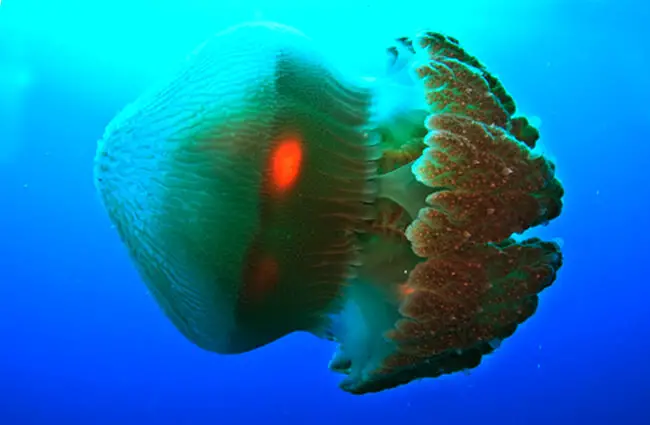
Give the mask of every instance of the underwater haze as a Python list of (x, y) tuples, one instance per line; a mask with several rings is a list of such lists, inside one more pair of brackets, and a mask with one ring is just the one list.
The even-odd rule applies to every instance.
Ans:
[[(315, 1), (253, 0), (248, 2), (145, 0), (98, 2), (75, 0), (0, 0), (0, 425), (257, 424), (300, 425), (410, 424), (555, 425), (571, 424), (650, 425), (650, 282), (648, 268), (650, 160), (650, 6), (641, 0), (541, 0)], [(394, 376), (369, 378), (361, 384), (378, 384), (383, 391), (338, 388), (344, 376), (328, 368), (339, 339), (350, 342), (350, 331), (321, 338), (318, 329), (257, 341), (240, 337), (257, 348), (224, 355), (205, 348), (223, 335), (193, 336), (187, 317), (173, 317), (174, 304), (155, 291), (162, 287), (129, 243), (128, 232), (137, 225), (119, 220), (121, 210), (106, 199), (138, 195), (104, 180), (114, 175), (97, 173), (102, 159), (123, 122), (128, 131), (139, 132), (150, 110), (138, 122), (122, 121), (105, 130), (119, 112), (179, 66), (205, 40), (229, 27), (251, 21), (273, 21), (306, 33), (344, 75), (373, 75), (385, 62), (382, 53), (400, 37), (413, 37), (425, 28), (455, 38), (500, 81), (540, 136), (535, 150), (555, 165), (555, 175), (564, 189), (562, 213), (525, 233), (551, 242), (563, 255), (556, 279), (541, 291), (536, 312), (519, 323), (514, 335), (497, 331), (479, 365), (430, 379), (423, 368), (441, 358), (431, 355), (413, 367), (418, 372), (404, 386)], [(527, 139), (510, 127), (511, 140), (527, 152)], [(220, 211), (237, 229), (246, 220)], [(515, 215), (525, 207), (508, 205)], [(369, 325), (357, 337), (369, 337)], [(233, 264), (219, 264), (219, 273)], [(236, 104), (223, 107), (238, 113)], [(230, 162), (228, 172), (240, 171)], [(261, 47), (272, 42), (260, 37)]]

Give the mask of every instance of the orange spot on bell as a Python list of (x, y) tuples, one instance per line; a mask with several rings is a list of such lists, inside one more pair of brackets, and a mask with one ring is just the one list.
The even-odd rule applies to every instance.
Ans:
[(269, 255), (261, 255), (253, 260), (253, 263), (249, 265), (248, 273), (245, 280), (246, 284), (246, 296), (251, 301), (262, 301), (268, 294), (274, 290), (279, 279), (280, 267), (275, 258)]
[(303, 150), (301, 140), (295, 137), (289, 137), (282, 140), (276, 145), (271, 154), (271, 158), (270, 167), (272, 184), (274, 189), (278, 191), (283, 192), (294, 186), (300, 173), (301, 165), (303, 158)]

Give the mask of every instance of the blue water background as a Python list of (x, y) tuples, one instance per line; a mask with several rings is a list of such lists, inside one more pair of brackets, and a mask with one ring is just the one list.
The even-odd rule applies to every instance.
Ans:
[[(54, 424), (77, 425), (137, 424), (184, 425), (277, 424), (286, 425), (421, 424), (546, 425), (583, 424), (650, 425), (650, 195), (650, 14), (646, 2), (597, 0), (360, 2), (334, 0), (295, 3), (254, 1), (228, 6), (222, 1), (88, 1), (4, 0), (0, 6), (0, 425)], [(564, 242), (565, 263), (554, 286), (543, 293), (537, 314), (473, 372), (420, 382), (375, 395), (356, 397), (337, 390), (338, 377), (326, 369), (334, 345), (299, 333), (250, 354), (223, 357), (202, 351), (182, 338), (147, 294), (99, 203), (92, 183), (92, 163), (97, 140), (111, 117), (209, 34), (241, 21), (262, 18), (292, 24), (328, 43), (334, 52), (352, 57), (426, 25), (455, 36), (500, 77), (523, 111), (541, 124), (542, 144), (555, 163), (566, 190), (564, 215), (537, 233)]]

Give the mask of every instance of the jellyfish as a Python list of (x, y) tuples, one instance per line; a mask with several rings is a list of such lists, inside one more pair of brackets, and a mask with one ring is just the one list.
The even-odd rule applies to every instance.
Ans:
[(553, 283), (562, 261), (559, 245), (536, 238), (514, 238), (527, 230), (550, 222), (561, 213), (563, 190), (552, 163), (534, 150), (539, 134), (524, 116), (517, 116), (515, 103), (498, 80), (454, 38), (428, 30), (397, 40), (383, 52), (387, 65), (371, 78), (343, 71), (301, 31), (273, 22), (241, 24), (214, 35), (194, 51), (179, 70), (123, 109), (109, 124), (97, 147), (93, 176), (103, 204), (144, 283), (171, 322), (192, 343), (213, 353), (234, 354), (255, 350), (294, 332), (307, 332), (338, 345), (328, 368), (343, 375), (340, 388), (355, 395), (382, 391), (417, 380), (472, 369), (536, 311), (539, 293)]

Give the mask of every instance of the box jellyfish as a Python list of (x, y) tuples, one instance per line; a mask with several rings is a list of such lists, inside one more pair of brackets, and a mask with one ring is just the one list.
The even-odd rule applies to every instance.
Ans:
[(429, 31), (398, 40), (384, 52), (387, 67), (373, 79), (341, 71), (300, 31), (271, 22), (240, 25), (218, 34), (201, 45), (173, 77), (154, 87), (117, 115), (98, 144), (94, 176), (103, 203), (141, 277), (168, 318), (189, 341), (206, 350), (227, 355), (254, 350), (293, 332), (304, 331), (336, 342), (338, 348), (328, 367), (344, 375), (340, 388), (355, 394), (383, 391), (415, 380), (474, 368), (537, 309), (538, 294), (554, 281), (562, 260), (558, 245), (535, 238), (516, 240), (512, 238), (561, 214), (563, 190), (554, 173), (554, 165), (533, 150), (540, 135), (523, 116), (516, 116), (515, 103), (498, 80), (453, 38)]

